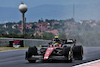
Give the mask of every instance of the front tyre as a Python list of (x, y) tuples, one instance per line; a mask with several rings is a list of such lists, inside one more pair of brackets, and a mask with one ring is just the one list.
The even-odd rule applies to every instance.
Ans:
[[(26, 59), (30, 59), (32, 56), (33, 55), (37, 55), (37, 53), (38, 55), (36, 46), (32, 47), (29, 47), (28, 52), (26, 52)], [(37, 61), (35, 60), (28, 60), (30, 64), (31, 63), (35, 63)]]
[(35, 63), (37, 61), (35, 60), (29, 60), (28, 59), (29, 63)]
[(68, 60), (64, 62), (68, 62), (71, 63), (73, 58), (73, 54), (72, 49), (71, 47), (64, 47), (63, 49), (63, 53), (64, 55), (67, 59)]
[(68, 62), (71, 63), (72, 61), (73, 55), (71, 51), (69, 51), (68, 58)]

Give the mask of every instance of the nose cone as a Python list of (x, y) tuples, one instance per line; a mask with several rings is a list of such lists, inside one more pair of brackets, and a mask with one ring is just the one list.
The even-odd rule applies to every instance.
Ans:
[(20, 12), (25, 13), (27, 10), (27, 6), (25, 4), (21, 4), (19, 7)]
[(51, 47), (47, 48), (47, 49), (44, 56), (44, 60), (47, 60), (52, 52), (55, 48)]

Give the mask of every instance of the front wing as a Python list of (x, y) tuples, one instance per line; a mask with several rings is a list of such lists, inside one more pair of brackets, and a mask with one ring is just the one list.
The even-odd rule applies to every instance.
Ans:
[[(67, 57), (63, 56), (51, 56), (46, 60), (67, 60)], [(32, 55), (32, 57), (28, 58), (25, 59), (27, 60), (44, 60), (44, 59), (43, 55)]]

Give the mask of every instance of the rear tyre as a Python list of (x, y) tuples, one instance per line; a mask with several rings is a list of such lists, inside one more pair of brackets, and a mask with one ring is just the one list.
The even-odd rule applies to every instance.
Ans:
[[(37, 50), (36, 46), (32, 47), (29, 47), (28, 52), (25, 53), (27, 53), (27, 57), (28, 59), (32, 57), (32, 55), (37, 55), (38, 53), (37, 54)], [(30, 64), (31, 63), (35, 63), (37, 61), (35, 60), (28, 60)]]
[(78, 60), (82, 60), (83, 58), (83, 47), (81, 47), (81, 54), (78, 59)]
[(73, 55), (75, 60), (82, 60), (83, 58), (83, 47), (81, 46), (74, 46), (73, 49)]

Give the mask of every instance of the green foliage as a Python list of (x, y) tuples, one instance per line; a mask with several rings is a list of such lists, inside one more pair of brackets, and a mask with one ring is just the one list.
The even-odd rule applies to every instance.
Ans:
[(61, 39), (66, 39), (66, 35), (64, 34), (60, 34), (59, 37)]
[(74, 19), (75, 18), (70, 18), (72, 19), (68, 19), (65, 21), (70, 22), (75, 22)]
[(25, 29), (25, 33), (27, 34), (31, 34), (34, 33), (35, 30), (33, 29)]
[(54, 38), (54, 34), (46, 32), (44, 32), (43, 35), (43, 39), (50, 40)]
[(42, 18), (38, 20), (38, 23), (44, 22)]
[(21, 25), (22, 23), (22, 21), (21, 20), (17, 23)]
[[(47, 31), (42, 32), (44, 33), (40, 35), (36, 34), (36, 36), (32, 35), (36, 32), (35, 29), (36, 27), (37, 29), (37, 23), (46, 22), (50, 23), (49, 29), (50, 31), (50, 29), (53, 30), (55, 29), (59, 31), (59, 38), (64, 39), (76, 39), (77, 41), (78, 42), (84, 45), (99, 45), (100, 35), (100, 22), (96, 22), (94, 21), (90, 22), (87, 20), (83, 21), (83, 23), (81, 23), (75, 22), (73, 18), (64, 20), (60, 20), (50, 19), (52, 20), (47, 19), (43, 20), (42, 18), (37, 21), (39, 22), (32, 23), (34, 22), (29, 22), (33, 25), (32, 28), (29, 28), (25, 29), (25, 34), (23, 35), (20, 34), (22, 33), (18, 30), (22, 30), (17, 28), (19, 27), (16, 26), (15, 29), (12, 29), (12, 25), (14, 24), (18, 24), (21, 25), (22, 21), (16, 22), (18, 23), (13, 22), (9, 22), (5, 24), (9, 27), (6, 28), (2, 27), (4, 24), (0, 24), (0, 36), (3, 37), (17, 38), (21, 38), (36, 39), (43, 39), (50, 40), (54, 38), (54, 34), (46, 32)], [(6, 34), (6, 31), (9, 31), (9, 34)], [(55, 24), (52, 23), (55, 22), (59, 22)], [(92, 26), (94, 25), (96, 24), (96, 26)], [(65, 35), (66, 33), (67, 35), (67, 36)]]
[(37, 39), (41, 39), (41, 36), (37, 34), (36, 35), (34, 38)]

